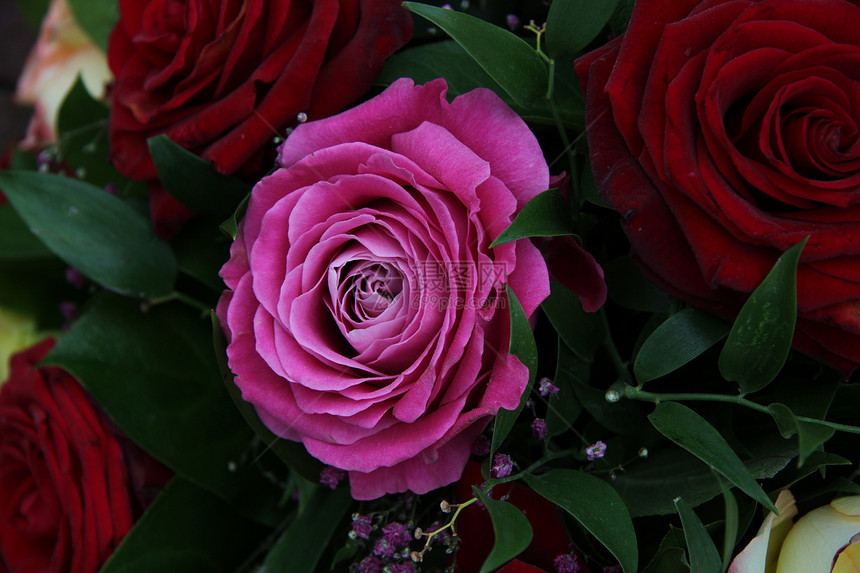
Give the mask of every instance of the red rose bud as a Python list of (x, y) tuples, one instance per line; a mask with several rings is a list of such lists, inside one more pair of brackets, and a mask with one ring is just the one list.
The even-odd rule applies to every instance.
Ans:
[(860, 46), (860, 6), (856, 0), (766, 0), (755, 2), (728, 0), (637, 0), (626, 34), (578, 60), (575, 66), (585, 91), (589, 146), (596, 184), (605, 201), (620, 213), (636, 259), (659, 287), (691, 304), (731, 319), (784, 251), (808, 236), (797, 273), (798, 316), (793, 347), (848, 374), (860, 363), (860, 135), (856, 95), (860, 87), (856, 55)]
[(102, 566), (148, 504), (170, 479), (170, 472), (119, 433), (72, 376), (57, 367), (35, 368), (53, 346), (53, 339), (46, 339), (11, 358), (9, 379), (0, 389), (0, 571), (21, 571), (94, 573)]

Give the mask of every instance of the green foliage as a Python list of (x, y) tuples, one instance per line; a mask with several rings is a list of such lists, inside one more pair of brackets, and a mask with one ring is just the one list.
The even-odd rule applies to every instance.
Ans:
[(784, 253), (777, 261), (771, 271), (745, 303), (733, 325), (719, 360), (719, 369), (725, 380), (737, 382), (742, 392), (747, 393), (759, 390), (771, 382), (783, 367), (791, 346), (797, 312), (796, 291), (796, 271), (802, 249), (806, 243), (805, 239)]
[(652, 424), (658, 431), (712, 467), (730, 482), (770, 510), (775, 511), (775, 507), (748, 469), (717, 430), (703, 418), (688, 407), (675, 402), (661, 402), (649, 417)]
[(570, 211), (568, 201), (561, 192), (555, 189), (550, 189), (539, 194), (528, 202), (510, 225), (491, 243), (491, 247), (497, 246), (520, 239), (530, 237), (540, 237), (573, 235), (570, 222)]
[(156, 237), (146, 219), (120, 199), (84, 182), (53, 174), (22, 171), (2, 171), (0, 175), (0, 186), (30, 230), (57, 256), (89, 278), (111, 290), (125, 295), (143, 297), (158, 297), (170, 294), (177, 271), (175, 259), (168, 246)]
[(609, 484), (594, 476), (580, 471), (557, 469), (542, 475), (528, 475), (524, 478), (527, 484), (538, 493), (569, 513), (602, 543), (606, 546), (622, 566), (625, 573), (635, 573), (638, 569), (638, 554), (636, 536), (630, 516), (620, 496)]
[(146, 511), (100, 571), (104, 573), (150, 573), (154, 571), (178, 572), (183, 571), (204, 571), (214, 573), (233, 573), (250, 555), (266, 530), (244, 519), (219, 498), (181, 478), (174, 478)]
[(108, 38), (119, 18), (119, 8), (116, 0), (68, 0), (69, 7), (79, 25), (103, 52), (107, 52)]
[(551, 57), (571, 56), (575, 55), (581, 51), (600, 34), (615, 12), (620, 0), (609, 0), (597, 2), (590, 0), (566, 0), (552, 3), (547, 17), (546, 30), (547, 51)]
[(530, 522), (518, 508), (508, 502), (492, 499), (478, 487), (473, 487), (475, 494), (479, 500), (486, 508), (493, 524), (495, 539), (493, 548), (480, 569), (480, 573), (490, 573), (525, 550), (531, 542), (533, 534)]
[[(404, 2), (404, 6), (413, 12), (431, 21), (451, 36), (486, 72), (514, 101), (523, 106), (528, 106), (536, 99), (545, 95), (548, 84), (548, 78), (546, 66), (532, 47), (520, 38), (503, 29), (463, 13), (411, 2)], [(486, 46), (493, 46), (493, 50), (487, 50)]]
[(675, 505), (680, 517), (684, 532), (692, 571), (699, 573), (721, 573), (721, 563), (719, 554), (713, 542), (701, 521), (689, 505), (682, 498), (676, 498)]

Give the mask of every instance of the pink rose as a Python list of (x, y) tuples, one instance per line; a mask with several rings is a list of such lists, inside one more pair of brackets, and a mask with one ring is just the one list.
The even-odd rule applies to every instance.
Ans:
[(327, 464), (349, 471), (353, 497), (364, 500), (407, 489), (420, 494), (458, 480), (464, 468), (473, 442), (500, 408), (516, 408), (529, 378), (527, 367), (508, 352), (510, 326), (506, 283), (530, 317), (550, 291), (546, 265), (537, 248), (528, 239), (490, 248), (490, 244), (530, 199), (549, 186), (548, 168), (537, 141), (524, 122), (491, 91), (478, 89), (448, 102), (443, 79), (420, 86), (401, 78), (379, 96), (337, 116), (299, 126), (280, 149), (280, 169), (257, 184), (222, 276), (228, 287), (217, 311), (230, 341), (227, 351), (237, 384), (269, 429), (284, 438), (303, 442), (310, 454)]

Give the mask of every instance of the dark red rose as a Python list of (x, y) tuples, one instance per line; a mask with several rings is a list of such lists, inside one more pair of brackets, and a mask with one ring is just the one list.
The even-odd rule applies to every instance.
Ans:
[(312, 119), (338, 113), (364, 94), (374, 83), (384, 59), (409, 40), (412, 28), (411, 17), (398, 0), (288, 0), (267, 2), (254, 0), (119, 0), (120, 19), (107, 44), (109, 65), (116, 78), (112, 93), (110, 128), (111, 159), (122, 173), (135, 181), (157, 177), (145, 140), (164, 132), (175, 142), (213, 162), (221, 173), (257, 174), (268, 169), (274, 150), (273, 138), (296, 123), (299, 112)]
[[(567, 531), (556, 506), (518, 481), (494, 487), (488, 494), (495, 500), (503, 497), (523, 512), (533, 528), (533, 539), (528, 548), (506, 565), (498, 569), (496, 573), (537, 573), (541, 571), (556, 571), (553, 562), (557, 557), (572, 552)], [(494, 542), (493, 526), (487, 510), (476, 503), (463, 509), (455, 524), (460, 541), (456, 557), (457, 573), (477, 573), (493, 548)], [(474, 497), (472, 486), (481, 484), (484, 480), (478, 463), (470, 460), (456, 488), (459, 503)], [(582, 562), (579, 573), (589, 573), (588, 567)]]
[(666, 291), (692, 304), (731, 319), (783, 252), (809, 235), (798, 272), (798, 320), (793, 347), (848, 374), (860, 363), (860, 69), (860, 0), (638, 0), (627, 33), (578, 61), (575, 67), (585, 90), (589, 145), (596, 182), (604, 199), (620, 213), (634, 254), (647, 274)]
[(0, 571), (27, 573), (92, 573), (98, 570), (133, 524), (144, 507), (165, 484), (170, 474), (165, 468), (119, 434), (73, 377), (56, 367), (35, 367), (54, 345), (53, 339), (47, 339), (11, 358), (9, 379), (0, 389)]

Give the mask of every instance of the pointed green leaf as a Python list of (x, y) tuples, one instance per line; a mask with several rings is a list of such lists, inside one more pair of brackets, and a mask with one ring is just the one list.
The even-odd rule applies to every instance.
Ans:
[(492, 499), (477, 487), (473, 487), (475, 494), (488, 511), (494, 528), (495, 539), (493, 548), (480, 569), (480, 573), (488, 573), (495, 570), (508, 561), (515, 557), (529, 546), (533, 536), (533, 532), (530, 522), (518, 508), (507, 502)]
[(721, 562), (719, 554), (713, 541), (710, 537), (701, 521), (689, 505), (682, 498), (676, 498), (675, 503), (676, 509), (681, 519), (690, 559), (691, 571), (698, 573), (721, 573)]
[(79, 25), (100, 49), (106, 53), (107, 49), (108, 38), (116, 23), (119, 18), (119, 10), (117, 0), (67, 0), (76, 21)]
[(556, 189), (550, 189), (539, 194), (528, 202), (510, 225), (489, 245), (494, 247), (523, 238), (532, 237), (561, 236), (573, 234), (570, 223), (570, 216), (569, 205), (565, 197)]
[(636, 534), (627, 508), (614, 488), (603, 480), (589, 474), (574, 470), (556, 469), (539, 476), (527, 475), (524, 479), (529, 486), (542, 496), (568, 512), (612, 553), (621, 565), (625, 573), (635, 573), (638, 569), (638, 555)]
[(782, 368), (788, 355), (793, 337), (797, 311), (796, 294), (796, 273), (800, 256), (807, 238), (789, 249), (779, 258), (770, 272), (745, 303), (735, 321), (719, 359), (719, 369), (725, 380), (737, 382), (743, 393), (753, 392), (765, 387), (773, 380)]
[(403, 2), (406, 8), (432, 22), (448, 34), (470, 54), (495, 82), (518, 103), (523, 106), (527, 106), (546, 93), (548, 82), (548, 74), (546, 66), (533, 48), (520, 38), (508, 31), (464, 13), (411, 2)]
[(181, 203), (193, 211), (226, 217), (235, 211), (236, 207), (252, 189), (248, 184), (236, 178), (219, 173), (211, 163), (199, 157), (170, 140), (167, 136), (162, 134), (148, 140), (150, 151), (161, 181), (166, 190)]
[(597, 37), (609, 21), (616, 9), (620, 0), (566, 0), (552, 3), (547, 16), (546, 31), (547, 52), (553, 57), (572, 56), (580, 52), (593, 40)]
[(31, 232), (26, 224), (10, 204), (0, 206), (0, 249), (0, 261), (50, 260), (55, 258), (54, 254)]
[(213, 354), (209, 321), (199, 317), (198, 313), (178, 304), (157, 306), (144, 314), (137, 301), (106, 293), (94, 299), (88, 310), (58, 342), (44, 362), (61, 367), (74, 375), (129, 437), (180, 475), (226, 499), (234, 495), (240, 472), (234, 471), (251, 438), (251, 432), (237, 411), (224, 389)]
[(530, 394), (535, 380), (535, 375), (537, 368), (537, 348), (531, 326), (516, 296), (507, 285), (507, 299), (510, 306), (511, 334), (509, 348), (509, 353), (517, 357), (529, 370), (529, 380), (519, 405), (516, 410), (499, 409), (495, 422), (492, 440), (491, 453), (496, 452), (512, 429)]
[(644, 342), (637, 355), (633, 368), (637, 381), (641, 384), (668, 374), (686, 364), (704, 352), (728, 334), (730, 327), (727, 323), (711, 315), (689, 307), (673, 315), (660, 325)]
[(541, 303), (541, 308), (557, 332), (561, 340), (581, 358), (591, 362), (598, 348), (605, 342), (607, 335), (604, 324), (599, 313), (590, 313), (583, 310), (578, 296), (563, 285), (551, 280), (551, 295)]
[(751, 473), (719, 432), (697, 413), (684, 405), (674, 402), (661, 402), (648, 417), (654, 427), (662, 434), (712, 467), (730, 482), (768, 509), (775, 512), (775, 507)]
[(725, 572), (728, 568), (732, 560), (737, 539), (739, 527), (739, 511), (737, 501), (730, 488), (723, 479), (717, 476), (724, 501), (725, 514), (724, 525), (724, 539), (722, 557), (722, 567), (720, 571)]
[(834, 435), (835, 429), (826, 425), (797, 419), (793, 412), (785, 404), (773, 403), (768, 408), (777, 425), (782, 436), (788, 438), (797, 433), (798, 439), (798, 466), (803, 466), (807, 458)]
[(111, 290), (131, 296), (156, 297), (171, 293), (177, 272), (175, 258), (167, 245), (156, 237), (148, 220), (118, 198), (98, 188), (71, 178), (53, 174), (21, 171), (1, 171), (0, 186), (31, 231), (50, 249), (68, 264), (89, 278)]
[(104, 565), (99, 573), (137, 573), (193, 571), (213, 573), (234, 573), (252, 554), (267, 530), (245, 520), (220, 499), (178, 477), (173, 479), (149, 507)]
[(349, 489), (344, 487), (331, 492), (319, 487), (308, 505), (276, 542), (268, 554), (259, 571), (302, 573), (314, 573), (325, 549), (350, 507)]

